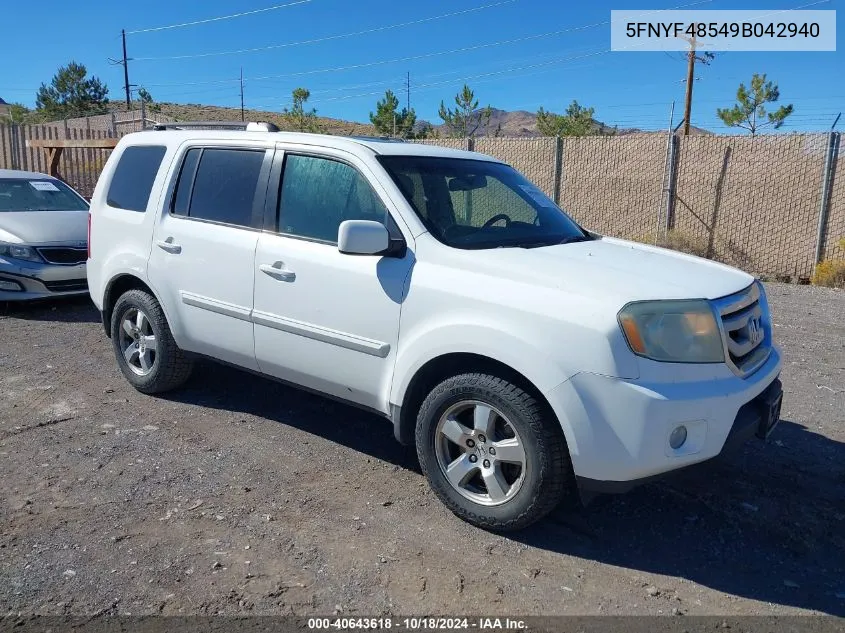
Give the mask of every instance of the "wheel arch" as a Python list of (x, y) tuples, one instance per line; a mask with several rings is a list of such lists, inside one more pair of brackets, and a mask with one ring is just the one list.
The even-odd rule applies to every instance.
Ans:
[(432, 357), (422, 364), (413, 374), (403, 391), (398, 405), (392, 405), (392, 416), (395, 437), (401, 443), (407, 445), (413, 444), (418, 410), (428, 393), (438, 384), (449, 377), (465, 373), (486, 373), (508, 380), (536, 398), (547, 414), (557, 422), (565, 439), (569, 440), (565, 426), (557, 416), (551, 404), (537, 385), (523, 373), (507, 363), (486, 355), (474, 352), (449, 352)]
[(102, 323), (108, 337), (111, 337), (111, 320), (114, 307), (121, 296), (130, 290), (136, 289), (144, 291), (148, 293), (156, 299), (164, 312), (172, 331), (172, 323), (165, 307), (158, 298), (157, 294), (149, 283), (132, 273), (122, 273), (117, 275), (108, 282), (103, 297)]

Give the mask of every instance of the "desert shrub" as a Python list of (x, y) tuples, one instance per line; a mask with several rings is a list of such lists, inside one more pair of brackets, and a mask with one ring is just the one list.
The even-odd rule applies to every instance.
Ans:
[(814, 285), (837, 288), (845, 288), (845, 260), (825, 260), (816, 265), (812, 279)]
[[(845, 259), (829, 259), (823, 261), (816, 265), (812, 279), (814, 285), (837, 288), (845, 288)], [(840, 247), (845, 251), (845, 238), (842, 238), (839, 242)]]

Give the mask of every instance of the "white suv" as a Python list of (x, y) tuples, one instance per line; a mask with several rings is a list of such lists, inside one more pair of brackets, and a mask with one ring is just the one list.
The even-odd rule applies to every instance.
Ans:
[(779, 419), (781, 356), (771, 340), (771, 322), (763, 285), (743, 272), (708, 260), (587, 232), (513, 168), (488, 156), (426, 145), (371, 139), (277, 132), (251, 123), (246, 130), (212, 130), (183, 127), (124, 136), (107, 162), (91, 201), (89, 287), (125, 378), (140, 392), (156, 393), (179, 387), (189, 376), (194, 356), (210, 357), (364, 407), (392, 421), (397, 439), (416, 445), (421, 467), (439, 498), (460, 517), (491, 530), (519, 529), (542, 517), (570, 492), (622, 491), (648, 478), (715, 457), (727, 445), (755, 434), (765, 438)]

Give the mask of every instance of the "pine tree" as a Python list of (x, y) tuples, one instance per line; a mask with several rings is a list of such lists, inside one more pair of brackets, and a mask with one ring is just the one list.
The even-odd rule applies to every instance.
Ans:
[(717, 115), (728, 127), (738, 127), (748, 130), (752, 137), (762, 128), (771, 126), (773, 130), (780, 128), (786, 119), (793, 111), (793, 104), (782, 106), (774, 112), (767, 112), (764, 104), (777, 102), (780, 96), (778, 86), (769, 80), (767, 83), (765, 74), (760, 75), (755, 73), (752, 77), (750, 92), (742, 82), (736, 93), (737, 102), (732, 108), (722, 109), (717, 109)]
[(291, 108), (285, 108), (283, 115), (288, 127), (296, 131), (307, 132), (319, 132), (321, 129), (316, 114), (316, 109), (312, 108), (306, 111), (305, 105), (310, 97), (310, 91), (304, 88), (297, 88), (292, 91), (292, 104)]
[(403, 138), (412, 138), (414, 134), (414, 127), (416, 123), (416, 115), (414, 110), (405, 108), (398, 110), (399, 100), (391, 90), (387, 90), (383, 99), (376, 102), (376, 113), (370, 112), (370, 120), (380, 135)]
[(460, 138), (475, 137), (479, 130), (484, 131), (489, 124), (492, 114), (492, 109), (489, 105), (479, 110), (479, 103), (469, 85), (464, 85), (462, 90), (454, 98), (456, 108), (446, 108), (444, 101), (440, 104), (439, 115), (444, 122), (450, 136)]
[(541, 107), (537, 113), (537, 125), (539, 133), (545, 136), (584, 136), (597, 134), (598, 127), (593, 118), (595, 109), (581, 106), (577, 101), (573, 100), (566, 110), (564, 116), (546, 111)]
[(45, 121), (102, 114), (108, 111), (108, 88), (96, 77), (86, 78), (87, 71), (85, 66), (72, 61), (66, 66), (60, 67), (49, 85), (42, 83), (36, 97), (36, 107), (39, 118)]

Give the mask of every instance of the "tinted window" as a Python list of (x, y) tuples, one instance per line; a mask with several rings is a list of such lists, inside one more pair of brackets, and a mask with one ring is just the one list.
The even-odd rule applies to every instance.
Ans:
[(142, 212), (146, 210), (152, 187), (166, 149), (162, 146), (134, 146), (126, 148), (123, 152), (113, 175), (107, 196), (107, 205), (114, 207), (129, 210)]
[(201, 149), (190, 149), (186, 154), (181, 169), (175, 195), (173, 201), (172, 212), (179, 215), (187, 215), (189, 207), (191, 191), (200, 155), (202, 151)]
[(447, 245), (460, 248), (537, 247), (592, 239), (579, 226), (538, 188), (510, 166), (496, 162), (421, 156), (382, 156), (378, 158), (433, 236)]
[[(253, 207), (265, 154), (265, 150), (202, 149), (194, 179), (188, 213), (189, 217), (242, 226), (253, 226)], [(182, 192), (177, 190), (176, 201), (180, 199)]]
[(0, 212), (22, 211), (88, 210), (88, 206), (86, 202), (61, 181), (43, 178), (45, 179), (0, 179)]
[(340, 223), (345, 220), (361, 219), (386, 222), (387, 210), (364, 177), (350, 165), (333, 160), (306, 156), (286, 155), (281, 192), (279, 229), (282, 233), (332, 242), (336, 242)]

